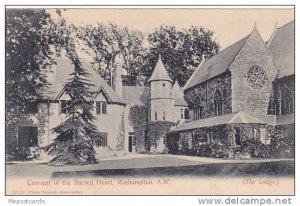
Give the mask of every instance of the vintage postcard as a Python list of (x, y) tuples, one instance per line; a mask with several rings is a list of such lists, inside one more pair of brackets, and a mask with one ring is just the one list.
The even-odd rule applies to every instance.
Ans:
[(295, 22), (293, 6), (253, 7), (176, 7), (168, 8), (158, 7), (122, 8), (88, 7), (5, 7), (5, 147), (6, 195), (80, 195), (295, 195)]

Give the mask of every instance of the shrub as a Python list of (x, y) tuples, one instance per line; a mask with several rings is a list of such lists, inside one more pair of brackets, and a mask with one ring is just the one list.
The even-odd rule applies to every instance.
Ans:
[(285, 137), (281, 134), (283, 133), (278, 133), (274, 135), (273, 135), (271, 139), (270, 148), (270, 152), (272, 157), (275, 158), (294, 158), (295, 151), (295, 147), (294, 140), (292, 137)]
[(214, 143), (204, 144), (200, 144), (198, 149), (197, 150), (198, 155), (201, 156), (206, 157), (223, 158), (228, 158), (230, 153), (230, 150), (226, 147), (228, 146), (219, 142), (212, 142)]
[(250, 155), (251, 158), (265, 158), (270, 157), (270, 147), (260, 142), (262, 141), (255, 139), (248, 139), (250, 140), (243, 141), (241, 144), (241, 146), (236, 148), (234, 152), (236, 156), (245, 156)]

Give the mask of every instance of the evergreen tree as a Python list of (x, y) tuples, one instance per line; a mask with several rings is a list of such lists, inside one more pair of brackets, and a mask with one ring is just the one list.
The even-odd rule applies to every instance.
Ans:
[[(73, 27), (61, 26), (61, 32), (65, 34), (65, 38), (62, 40), (66, 55), (71, 61), (74, 67), (73, 71), (70, 75), (71, 77), (65, 85), (64, 88), (64, 93), (70, 97), (70, 100), (64, 109), (67, 114), (65, 121), (53, 129), (53, 132), (57, 133), (58, 135), (54, 142), (44, 148), (49, 152), (50, 155), (56, 156), (52, 159), (50, 164), (55, 165), (75, 164), (80, 165), (96, 163), (95, 153), (93, 145), (101, 142), (100, 134), (93, 123), (94, 117), (92, 113), (93, 104), (90, 100), (92, 93), (88, 88), (92, 86), (87, 79), (90, 75), (82, 66), (76, 51), (75, 41), (71, 34)], [(62, 20), (61, 25), (65, 25), (64, 20)]]
[(51, 162), (54, 164), (85, 164), (96, 163), (95, 154), (93, 143), (100, 140), (96, 138), (99, 137), (96, 127), (93, 123), (94, 117), (91, 111), (93, 108), (93, 104), (87, 100), (91, 97), (91, 93), (88, 88), (91, 84), (86, 79), (89, 75), (81, 65), (81, 64), (77, 57), (76, 59), (71, 59), (74, 66), (74, 71), (70, 75), (71, 77), (65, 85), (65, 94), (69, 95), (71, 99), (64, 109), (67, 111), (67, 119), (52, 130), (59, 135), (57, 137), (53, 143), (46, 147), (50, 154), (56, 156)]

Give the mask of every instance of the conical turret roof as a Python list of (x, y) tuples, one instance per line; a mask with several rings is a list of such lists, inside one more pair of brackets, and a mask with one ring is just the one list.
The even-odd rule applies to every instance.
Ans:
[(150, 82), (152, 81), (163, 80), (172, 82), (172, 81), (165, 68), (161, 59), (161, 56), (159, 56), (159, 59), (153, 72), (152, 75), (148, 81)]

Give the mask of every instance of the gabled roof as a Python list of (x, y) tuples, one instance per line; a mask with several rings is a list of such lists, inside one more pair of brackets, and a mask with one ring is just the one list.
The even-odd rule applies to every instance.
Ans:
[(126, 103), (130, 105), (146, 105), (148, 100), (150, 99), (150, 90), (148, 87), (132, 86), (123, 86), (123, 98)]
[(177, 81), (176, 80), (175, 84), (174, 84), (172, 89), (174, 101), (174, 106), (188, 106), (185, 100), (184, 101), (184, 96), (183, 92), (180, 87)]
[[(55, 71), (51, 75), (51, 73), (47, 75), (48, 81), (51, 84), (47, 87), (44, 87), (39, 91), (42, 96), (44, 99), (53, 100), (59, 99), (60, 96), (63, 92), (65, 83), (70, 79), (70, 78), (69, 74), (73, 72), (73, 66), (70, 60), (66, 59), (57, 59), (57, 65), (53, 66)], [(92, 69), (92, 68), (89, 64), (82, 62), (82, 67), (86, 69), (90, 74), (91, 75), (85, 79), (88, 79), (90, 83), (94, 85), (89, 88), (94, 92), (102, 90), (108, 97), (107, 97), (111, 102), (125, 104), (125, 103), (116, 93), (96, 71)]]
[(194, 73), (188, 81), (184, 87), (184, 89), (186, 89), (190, 88), (211, 78), (223, 73), (228, 70), (234, 60), (247, 41), (251, 34), (250, 34), (232, 45), (226, 48), (199, 65), (199, 66), (194, 72)]
[(182, 124), (170, 131), (172, 131), (172, 132), (189, 130), (199, 128), (209, 127), (218, 125), (231, 124), (239, 124), (243, 123), (245, 124), (249, 123), (256, 124), (267, 124), (267, 123), (249, 114), (248, 114), (241, 112), (237, 112), (239, 113), (233, 113), (225, 115), (212, 117), (193, 121)]
[(163, 80), (172, 82), (172, 81), (167, 72), (162, 62), (161, 57), (160, 55), (159, 58), (155, 68), (149, 80), (147, 81), (151, 82), (152, 81)]
[(177, 81), (174, 83), (172, 90), (173, 92), (173, 98), (183, 98), (184, 95)]
[(268, 42), (268, 47), (273, 57), (275, 62), (278, 69), (278, 78), (279, 78), (293, 74), (294, 74), (295, 66), (294, 62), (295, 56), (294, 52), (295, 38), (295, 30), (294, 32), (295, 23), (294, 21), (288, 22), (290, 23), (284, 25), (279, 28), (276, 28), (273, 34)]

